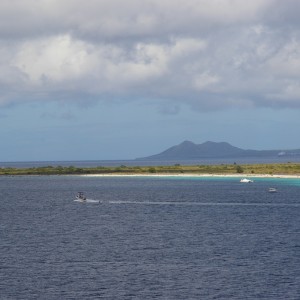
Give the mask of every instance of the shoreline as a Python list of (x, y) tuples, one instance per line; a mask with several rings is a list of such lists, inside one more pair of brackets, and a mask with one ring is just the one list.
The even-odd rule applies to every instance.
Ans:
[(287, 175), (281, 174), (283, 175), (277, 174), (272, 175), (268, 174), (199, 174), (187, 173), (183, 174), (177, 173), (179, 174), (86, 174), (74, 175), (72, 176), (91, 177), (196, 177), (194, 178), (201, 177), (215, 177), (242, 178), (264, 178), (293, 179), (300, 179), (300, 175)]
[(116, 167), (106, 167), (80, 168), (72, 166), (66, 167), (59, 166), (55, 167), (49, 166), (34, 168), (21, 169), (13, 168), (0, 168), (0, 176), (19, 176), (39, 175), (43, 176), (60, 175), (88, 176), (95, 177), (123, 176), (134, 177), (196, 177), (200, 178), (203, 177), (220, 177), (242, 178), (246, 177), (255, 178), (300, 178), (300, 164), (290, 163), (285, 164), (269, 164), (239, 165), (201, 165), (183, 166), (179, 165), (169, 166), (164, 166), (130, 167), (123, 165)]

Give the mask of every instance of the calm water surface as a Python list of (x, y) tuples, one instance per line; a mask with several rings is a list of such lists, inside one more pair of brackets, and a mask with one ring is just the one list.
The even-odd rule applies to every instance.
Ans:
[[(49, 176), (29, 177), (0, 177), (0, 299), (300, 299), (300, 180), (258, 179), (252, 184), (241, 184), (237, 178), (156, 178)], [(73, 202), (74, 197), (78, 190), (84, 191), (90, 199), (103, 200), (103, 204)], [(266, 191), (272, 186), (278, 189), (277, 193), (271, 194)]]

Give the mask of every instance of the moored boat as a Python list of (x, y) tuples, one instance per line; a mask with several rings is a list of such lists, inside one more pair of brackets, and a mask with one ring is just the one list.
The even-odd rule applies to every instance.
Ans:
[(277, 191), (277, 189), (275, 188), (270, 187), (268, 191), (270, 192), (268, 193), (276, 193)]
[(240, 180), (240, 182), (245, 183), (252, 183), (253, 181), (253, 180), (245, 178), (244, 178)]

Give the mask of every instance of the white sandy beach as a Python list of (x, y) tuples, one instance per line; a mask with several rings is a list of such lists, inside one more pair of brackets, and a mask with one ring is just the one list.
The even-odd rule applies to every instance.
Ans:
[(300, 175), (284, 175), (276, 174), (272, 175), (268, 174), (191, 174), (187, 173), (183, 174), (177, 173), (179, 174), (171, 174), (165, 173), (167, 174), (88, 174), (80, 175), (78, 176), (93, 177), (224, 177), (245, 178), (291, 178), (300, 179)]

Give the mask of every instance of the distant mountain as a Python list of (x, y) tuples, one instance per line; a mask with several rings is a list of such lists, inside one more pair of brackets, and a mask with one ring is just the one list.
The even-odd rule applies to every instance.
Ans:
[(180, 144), (173, 146), (162, 152), (151, 156), (141, 158), (137, 158), (137, 160), (193, 160), (197, 159), (220, 158), (237, 158), (248, 157), (246, 158), (255, 157), (265, 157), (288, 156), (300, 156), (300, 149), (292, 150), (246, 150), (233, 146), (226, 142), (214, 142), (208, 141), (204, 143), (200, 144), (196, 144), (190, 141), (185, 141)]

